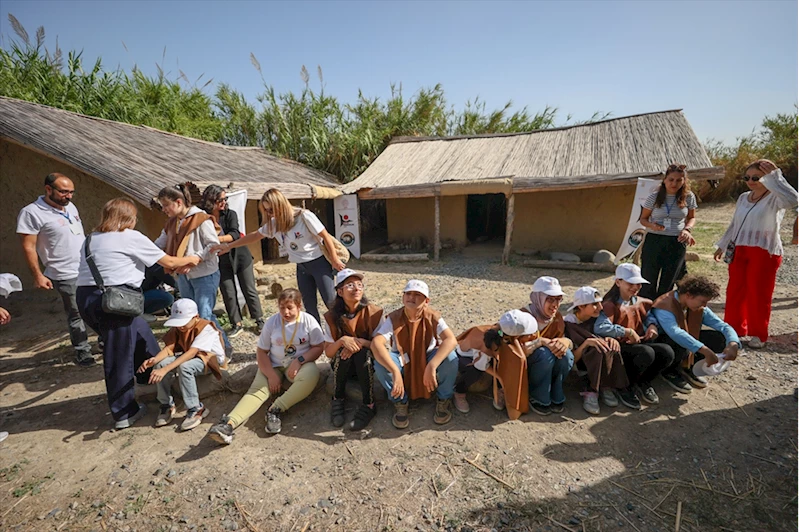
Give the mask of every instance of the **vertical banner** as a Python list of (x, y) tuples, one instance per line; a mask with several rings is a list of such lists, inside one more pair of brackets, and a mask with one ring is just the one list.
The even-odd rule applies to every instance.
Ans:
[(357, 194), (337, 196), (334, 200), (335, 224), (335, 236), (350, 252), (355, 258), (360, 258), (361, 252), (361, 243), (359, 227), (360, 220), (359, 215), (359, 207)]
[(641, 244), (647, 230), (640, 224), (639, 219), (641, 215), (642, 206), (647, 197), (660, 186), (661, 180), (657, 179), (638, 178), (636, 190), (628, 224), (623, 241), (616, 255), (616, 264), (633, 254)]
[[(246, 190), (238, 190), (233, 192), (228, 192), (226, 196), (228, 201), (228, 208), (236, 213), (238, 220), (240, 233), (246, 234), (245, 217), (245, 212), (248, 195)], [(246, 302), (239, 284), (237, 276), (234, 275), (234, 279), (237, 295), (237, 301), (240, 309), (242, 309)]]

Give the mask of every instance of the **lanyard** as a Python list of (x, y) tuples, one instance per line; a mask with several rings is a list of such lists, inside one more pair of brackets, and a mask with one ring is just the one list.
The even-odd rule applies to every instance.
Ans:
[(290, 340), (287, 343), (285, 332), (285, 322), (281, 319), (281, 329), (282, 337), (284, 344), (284, 351), (287, 355), (291, 356), (297, 351), (293, 344), (299, 326), (300, 317), (299, 313), (295, 323), (295, 328), (292, 335)]
[(54, 209), (55, 212), (66, 219), (70, 225), (71, 224), (72, 224), (71, 218), (70, 217), (68, 211), (64, 211), (56, 210)]
[(667, 217), (670, 217), (670, 212), (676, 203), (677, 200), (676, 195), (671, 205), (669, 207), (668, 203), (664, 202), (664, 206), (667, 212)]

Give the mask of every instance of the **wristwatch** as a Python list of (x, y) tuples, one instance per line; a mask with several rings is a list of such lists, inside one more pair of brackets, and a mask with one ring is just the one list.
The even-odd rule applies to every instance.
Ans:
[(297, 359), (300, 364), (304, 364), (305, 363), (305, 359), (303, 355), (301, 355), (297, 357)]

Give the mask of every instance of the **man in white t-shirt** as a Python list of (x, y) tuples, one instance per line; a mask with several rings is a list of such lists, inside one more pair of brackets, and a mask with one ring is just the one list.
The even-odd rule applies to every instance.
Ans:
[[(87, 338), (87, 331), (79, 312), (75, 297), (80, 251), (84, 241), (84, 229), (77, 209), (71, 201), (75, 191), (73, 182), (63, 174), (53, 173), (44, 178), (45, 194), (21, 210), (18, 216), (16, 232), (20, 237), (25, 258), (33, 277), (35, 287), (50, 290), (55, 288), (61, 296), (68, 321), (70, 339), (76, 353), (76, 363), (84, 368), (95, 364)], [(39, 259), (45, 267), (44, 273), (40, 270)]]

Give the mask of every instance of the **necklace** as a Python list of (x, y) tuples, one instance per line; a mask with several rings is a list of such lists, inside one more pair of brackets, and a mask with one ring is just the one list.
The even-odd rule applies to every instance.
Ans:
[(293, 343), (298, 329), (299, 327), (300, 315), (298, 314), (297, 318), (294, 323), (295, 323), (295, 328), (291, 337), (290, 340), (286, 341), (285, 326), (286, 325), (285, 321), (281, 319), (281, 330), (283, 342), (285, 347), (284, 351), (287, 356), (293, 356), (296, 352), (296, 348)]

